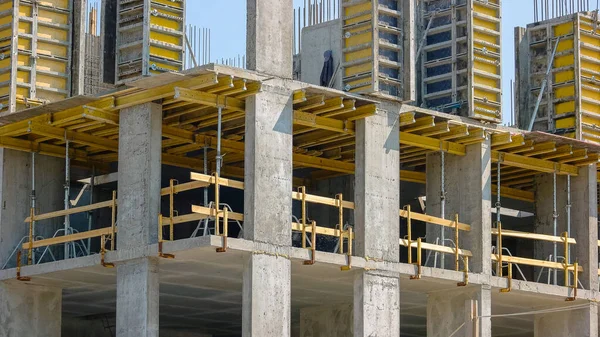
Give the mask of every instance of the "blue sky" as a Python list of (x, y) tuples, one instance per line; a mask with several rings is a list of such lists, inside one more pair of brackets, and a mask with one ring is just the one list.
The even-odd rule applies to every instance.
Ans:
[[(211, 53), (213, 60), (217, 57), (221, 58), (236, 57), (245, 53), (246, 0), (188, 0), (187, 5), (187, 22), (194, 25), (211, 29)], [(514, 26), (524, 26), (533, 21), (533, 0), (503, 0), (502, 20), (503, 46), (503, 56), (502, 60), (503, 74), (503, 102), (504, 120), (508, 123), (510, 116), (510, 80), (514, 78)], [(304, 0), (294, 0), (294, 5), (298, 7), (303, 4)]]

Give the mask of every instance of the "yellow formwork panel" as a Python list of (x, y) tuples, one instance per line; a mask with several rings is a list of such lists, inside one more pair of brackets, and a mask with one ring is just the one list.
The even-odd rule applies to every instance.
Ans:
[(473, 44), (474, 54), (470, 55), (472, 67), (480, 72), (473, 72), (468, 85), (472, 90), (470, 117), (481, 119), (498, 123), (501, 122), (501, 68), (500, 55), (502, 51), (500, 34), (501, 26), (500, 22), (501, 16), (500, 0), (496, 0), (481, 2), (477, 0), (472, 0), (472, 13), (470, 17), (473, 35), (469, 40)]
[[(73, 0), (43, 0), (28, 2), (22, 1), (18, 2), (18, 17), (7, 16), (0, 19), (0, 25), (4, 24), (9, 27), (15, 24), (17, 28), (17, 35), (16, 44), (11, 47), (11, 57), (0, 61), (0, 68), (7, 70), (0, 77), (2, 84), (0, 88), (0, 112), (8, 111), (12, 112), (25, 107), (21, 102), (25, 100), (36, 100), (46, 102), (51, 102), (67, 98), (70, 93), (70, 74), (69, 69), (71, 60), (70, 49), (71, 42), (72, 4)], [(0, 30), (0, 38), (8, 38), (0, 47), (10, 47), (13, 39), (8, 39), (13, 33), (10, 28)], [(13, 9), (13, 2), (0, 4), (0, 10), (8, 11)], [(12, 73), (11, 69), (19, 69)]]
[(553, 33), (555, 37), (573, 34), (574, 30), (574, 22), (568, 22), (560, 24), (559, 24), (553, 27)]
[(565, 118), (555, 119), (555, 126), (557, 129), (561, 129), (574, 128), (576, 124), (576, 120), (575, 117), (569, 117)]
[(559, 115), (567, 113), (571, 113), (575, 111), (575, 102), (573, 101), (567, 101), (569, 102), (564, 102), (556, 104), (555, 105), (555, 115)]
[(562, 98), (574, 96), (575, 94), (575, 88), (574, 84), (569, 86), (561, 87), (555, 89), (554, 92), (554, 97), (558, 99), (558, 98)]

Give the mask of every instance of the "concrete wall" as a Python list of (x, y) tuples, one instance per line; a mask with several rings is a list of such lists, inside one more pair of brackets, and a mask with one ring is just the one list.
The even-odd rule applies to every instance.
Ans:
[[(342, 55), (342, 24), (341, 20), (333, 20), (324, 23), (304, 28), (302, 31), (300, 61), (301, 73), (300, 80), (312, 84), (319, 85), (321, 72), (324, 64), (324, 52), (330, 49), (333, 53), (334, 65), (334, 72), (340, 63)], [(341, 90), (341, 86), (342, 72), (340, 67), (335, 78), (333, 88)]]
[(300, 337), (344, 337), (353, 336), (353, 304), (342, 304), (339, 305), (316, 307), (300, 309)]
[[(23, 221), (30, 214), (31, 200), (31, 154), (7, 149), (0, 149), (0, 176), (2, 180), (0, 187), (0, 195), (2, 199), (0, 210), (0, 267), (8, 261), (7, 267), (16, 266), (16, 261), (14, 255), (8, 262), (9, 256), (21, 239), (29, 233), (28, 227)], [(36, 195), (37, 199), (36, 214), (45, 213), (62, 209), (64, 205), (64, 159), (36, 155)], [(52, 237), (55, 231), (63, 225), (62, 217), (38, 222), (36, 228), (36, 236), (42, 236), (46, 238)]]
[(50, 288), (28, 284), (18, 283), (0, 283), (0, 337), (12, 337), (16, 336), (39, 337), (60, 337), (61, 333), (62, 291), (57, 288)]

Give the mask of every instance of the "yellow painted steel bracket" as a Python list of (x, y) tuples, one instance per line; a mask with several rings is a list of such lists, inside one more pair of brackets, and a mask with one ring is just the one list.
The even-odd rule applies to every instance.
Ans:
[(18, 250), (17, 253), (17, 260), (16, 275), (16, 279), (19, 281), (28, 282), (26, 281), (31, 281), (31, 278), (29, 277), (25, 277), (21, 276), (21, 258), (22, 254), (21, 250)]

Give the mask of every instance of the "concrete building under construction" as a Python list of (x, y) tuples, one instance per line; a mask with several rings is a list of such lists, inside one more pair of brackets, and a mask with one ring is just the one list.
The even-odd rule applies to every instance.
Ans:
[(308, 1), (294, 10), (292, 0), (247, 0), (246, 67), (232, 59), (235, 66), (212, 64), (206, 34), (199, 40), (185, 21), (186, 0), (105, 0), (100, 7), (77, 0), (0, 0), (0, 149), (0, 337), (130, 337), (137, 336), (194, 337), (348, 337), (599, 337), (598, 191), (600, 150), (597, 114), (598, 12), (554, 1), (564, 9), (516, 31), (517, 65), (516, 127), (501, 126), (501, 0), (378, 0)]

